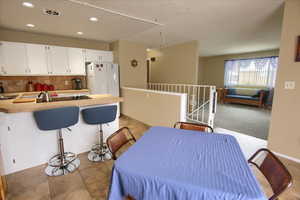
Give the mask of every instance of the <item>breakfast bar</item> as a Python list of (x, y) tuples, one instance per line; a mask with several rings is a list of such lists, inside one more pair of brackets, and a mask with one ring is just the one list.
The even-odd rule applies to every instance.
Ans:
[[(33, 112), (36, 111), (73, 106), (81, 107), (79, 109), (94, 107), (113, 105), (118, 105), (117, 117), (113, 122), (103, 125), (104, 139), (114, 132), (119, 129), (118, 115), (119, 117), (119, 104), (122, 100), (122, 98), (106, 94), (97, 95), (97, 94), (90, 95), (87, 90), (66, 90), (64, 91), (55, 91), (49, 94), (54, 96), (52, 101), (46, 102), (40, 102), (37, 98), (39, 93), (35, 92), (31, 93), (24, 93), (4, 94), (4, 96), (16, 96), (16, 98), (4, 100), (0, 101), (0, 140), (1, 150), (3, 157), (3, 167), (4, 174), (8, 174), (43, 164), (47, 162), (49, 158), (58, 152), (56, 131), (43, 131), (38, 128), (33, 116)], [(65, 142), (65, 149), (77, 154), (89, 151), (92, 145), (98, 142), (98, 137), (97, 133), (99, 127), (86, 124), (80, 115), (78, 123), (70, 127), (71, 131), (63, 130), (63, 135)]]

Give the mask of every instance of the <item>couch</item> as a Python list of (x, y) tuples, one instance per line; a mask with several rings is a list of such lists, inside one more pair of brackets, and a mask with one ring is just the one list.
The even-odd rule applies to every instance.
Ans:
[(265, 106), (264, 105), (265, 99), (266, 101), (267, 90), (262, 89), (250, 88), (225, 88), (223, 92), (223, 102), (226, 103), (235, 103), (251, 105), (261, 107)]

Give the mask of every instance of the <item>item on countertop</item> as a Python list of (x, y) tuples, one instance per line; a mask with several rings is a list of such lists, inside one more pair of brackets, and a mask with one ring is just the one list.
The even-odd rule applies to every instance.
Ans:
[(52, 85), (48, 85), (48, 90), (50, 91), (54, 91), (55, 89), (54, 85), (50, 84)]
[(35, 90), (34, 89), (33, 82), (31, 81), (29, 81), (26, 86), (27, 90), (27, 92), (31, 92)]
[(82, 80), (79, 78), (75, 78), (71, 80), (73, 81), (73, 89), (77, 90), (81, 90), (82, 88)]
[(47, 84), (42, 84), (41, 87), (41, 91), (48, 91), (49, 89)]
[(4, 89), (3, 84), (4, 83), (0, 82), (0, 93), (4, 93)]
[(50, 97), (57, 97), (59, 95), (55, 92), (51, 93)]
[(20, 98), (16, 99), (12, 102), (15, 103), (26, 103), (35, 102), (36, 100), (36, 98)]
[(48, 92), (49, 91), (41, 91), (39, 95), (38, 94), (38, 99), (41, 99), (42, 102), (49, 102), (50, 100), (50, 96)]
[(42, 84), (38, 83), (35, 83), (34, 86), (34, 90), (37, 91), (41, 91), (42, 87)]

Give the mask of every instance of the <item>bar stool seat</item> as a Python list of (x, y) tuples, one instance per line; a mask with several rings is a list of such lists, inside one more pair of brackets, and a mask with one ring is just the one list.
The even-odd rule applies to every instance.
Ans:
[(106, 106), (96, 107), (84, 109), (82, 111), (83, 120), (88, 124), (93, 125), (98, 125), (99, 127), (99, 134), (100, 132), (99, 140), (99, 144), (95, 144), (92, 148), (88, 155), (88, 160), (96, 162), (100, 161), (104, 161), (106, 159), (110, 159), (111, 155), (108, 149), (106, 144), (103, 140), (103, 129), (102, 125), (105, 124), (109, 123), (115, 120), (116, 118), (117, 110), (117, 106), (115, 105), (111, 105), (113, 106)]
[(71, 132), (70, 126), (74, 125), (78, 122), (79, 114), (79, 107), (64, 107), (62, 108), (58, 108), (47, 110), (36, 111), (33, 113), (36, 122), (39, 129), (45, 131), (54, 130), (58, 130), (59, 153), (51, 158), (48, 162), (48, 166), (45, 170), (45, 173), (50, 176), (58, 176), (67, 174), (75, 170), (80, 166), (80, 162), (75, 153), (69, 152), (64, 152), (64, 144), (62, 134), (62, 128), (66, 128)]

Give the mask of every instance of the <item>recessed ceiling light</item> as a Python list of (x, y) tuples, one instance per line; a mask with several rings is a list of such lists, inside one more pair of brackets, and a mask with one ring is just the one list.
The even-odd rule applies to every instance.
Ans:
[(83, 32), (77, 32), (78, 35), (83, 35)]
[(21, 4), (25, 7), (33, 8), (34, 6), (32, 3), (28, 2), (24, 2)]
[(152, 50), (149, 48), (146, 49), (148, 52)]
[(90, 17), (89, 20), (93, 22), (97, 22), (98, 20), (98, 18), (94, 17)]
[(26, 24), (26, 26), (32, 28), (36, 26), (33, 24)]

